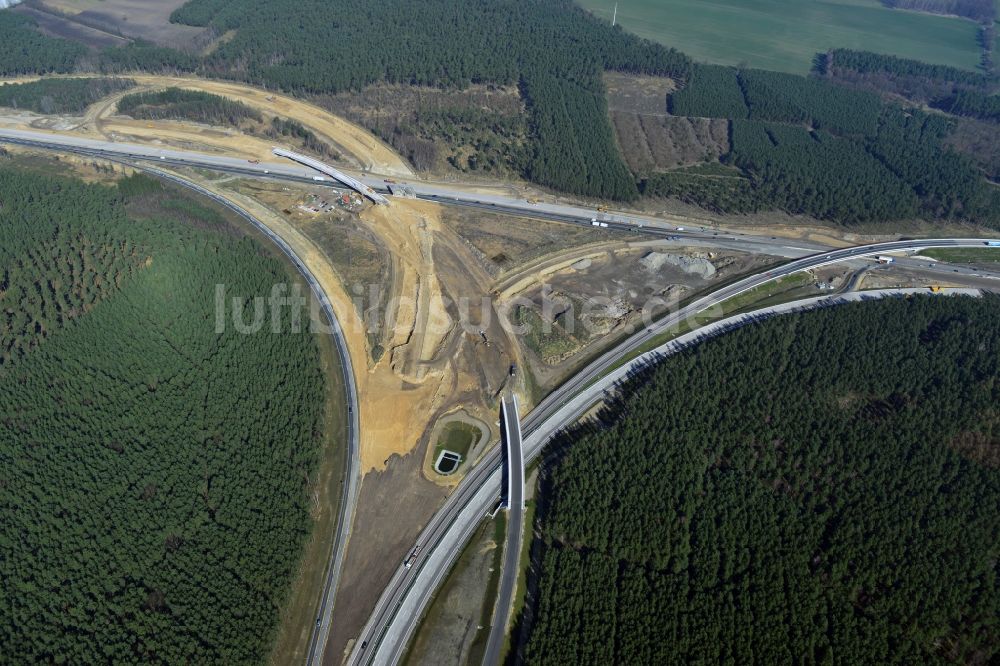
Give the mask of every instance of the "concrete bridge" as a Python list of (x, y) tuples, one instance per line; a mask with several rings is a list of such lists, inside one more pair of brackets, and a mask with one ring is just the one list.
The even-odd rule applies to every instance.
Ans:
[(342, 172), (329, 165), (308, 156), (276, 147), (271, 150), (275, 155), (287, 158), (323, 173), (371, 200), (377, 204), (389, 204), (388, 199), (357, 179)]
[(520, 421), (516, 396), (502, 398), (501, 405), (501, 433), (506, 455), (506, 474), (507, 478), (505, 504), (508, 510), (507, 531), (503, 565), (491, 630), (483, 660), (484, 666), (494, 666), (500, 662), (517, 580), (523, 537), (525, 476), (524, 471), (524, 456)]

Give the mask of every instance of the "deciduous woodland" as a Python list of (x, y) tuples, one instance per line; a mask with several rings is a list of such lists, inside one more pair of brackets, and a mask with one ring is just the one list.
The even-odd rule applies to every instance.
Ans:
[(521, 660), (529, 664), (808, 663), (990, 663), (1000, 654), (1000, 586), (996, 570), (1000, 546), (1000, 298), (922, 297), (850, 305), (771, 320), (727, 334), (666, 360), (627, 387), (626, 396), (606, 411), (603, 425), (590, 424), (549, 445), (544, 453), (527, 614), (522, 620)]
[(324, 386), (317, 343), (307, 331), (239, 333), (231, 323), (221, 335), (216, 332), (215, 285), (225, 284), (229, 296), (266, 297), (273, 283), (291, 280), (285, 267), (216, 211), (189, 197), (139, 175), (109, 187), (0, 166), (0, 531), (0, 643), (6, 663), (244, 663), (265, 661), (309, 526), (310, 491), (322, 428)]

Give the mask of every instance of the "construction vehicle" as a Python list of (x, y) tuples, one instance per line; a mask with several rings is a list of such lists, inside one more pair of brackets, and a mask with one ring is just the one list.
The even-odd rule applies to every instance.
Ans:
[(384, 182), (388, 184), (396, 184), (396, 181), (392, 179), (387, 179), (389, 178), (385, 179), (384, 178)]
[(939, 285), (931, 285), (929, 288), (932, 293), (939, 293), (943, 290), (942, 289)]
[(878, 263), (883, 265), (893, 263), (895, 258), (889, 256), (881, 255), (877, 255), (875, 258)]
[(607, 210), (608, 210), (606, 206), (600, 206), (596, 209), (600, 212), (607, 212)]
[(538, 200), (533, 198), (527, 198), (526, 201), (529, 204), (537, 204), (538, 202)]
[(258, 164), (261, 162), (257, 159), (247, 159), (248, 163), (253, 164)]
[(404, 566), (407, 570), (411, 568), (415, 560), (421, 549), (421, 546), (417, 545), (413, 550), (404, 562)]

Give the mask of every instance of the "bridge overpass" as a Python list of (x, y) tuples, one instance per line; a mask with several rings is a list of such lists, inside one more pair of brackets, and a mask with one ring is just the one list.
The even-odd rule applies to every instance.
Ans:
[(389, 204), (388, 199), (357, 179), (311, 157), (291, 151), (276, 147), (271, 150), (277, 156), (284, 157), (319, 171), (366, 197), (377, 204)]
[(511, 399), (503, 398), (501, 404), (501, 436), (504, 444), (507, 462), (506, 506), (508, 510), (507, 521), (507, 531), (503, 565), (491, 630), (483, 660), (483, 666), (495, 666), (500, 663), (519, 570), (519, 563), (524, 531), (524, 495), (525, 483), (523, 446), (517, 398), (512, 394)]

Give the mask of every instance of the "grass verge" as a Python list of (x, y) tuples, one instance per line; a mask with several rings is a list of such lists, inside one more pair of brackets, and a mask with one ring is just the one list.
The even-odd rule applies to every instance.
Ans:
[(1000, 263), (1000, 248), (994, 247), (984, 247), (982, 248), (939, 248), (923, 250), (920, 254), (937, 260), (952, 263)]
[[(461, 579), (469, 567), (473, 565), (473, 556), (490, 541), (497, 544), (492, 553), (491, 570), (488, 577), (480, 610), (476, 634), (469, 646), (467, 663), (473, 664), (481, 661), (486, 647), (493, 610), (502, 569), (503, 543), (506, 531), (506, 515), (501, 512), (495, 520), (484, 520), (467, 543), (447, 575), (442, 585), (435, 591), (401, 662), (405, 666), (420, 664), (423, 656), (435, 650), (433, 633), (445, 623), (446, 601), (453, 592), (462, 593)], [(445, 655), (437, 655), (447, 662)]]

